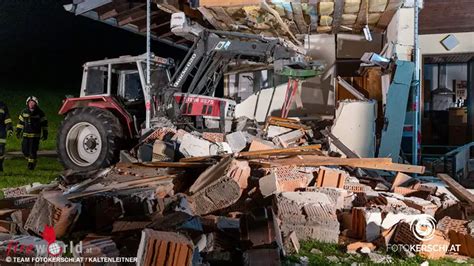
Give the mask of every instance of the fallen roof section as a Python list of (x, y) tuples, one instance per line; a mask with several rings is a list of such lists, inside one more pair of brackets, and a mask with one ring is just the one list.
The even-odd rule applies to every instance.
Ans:
[[(108, 0), (75, 0), (68, 4), (64, 5), (65, 10), (76, 15), (81, 15), (107, 24), (119, 28), (144, 36), (146, 36), (146, 1)], [(160, 9), (156, 5), (152, 5), (151, 10), (151, 36), (152, 40), (158, 41), (176, 48), (187, 50), (190, 43), (186, 40), (171, 33), (170, 26), (171, 14)]]

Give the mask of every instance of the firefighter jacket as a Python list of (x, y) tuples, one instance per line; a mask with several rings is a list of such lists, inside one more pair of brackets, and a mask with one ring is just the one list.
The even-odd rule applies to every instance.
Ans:
[(19, 116), (19, 122), (17, 125), (17, 133), (23, 132), (23, 137), (30, 138), (40, 138), (43, 132), (43, 136), (47, 136), (48, 132), (48, 122), (46, 117), (43, 111), (37, 106), (33, 111), (28, 108), (24, 109)]
[(8, 108), (4, 103), (0, 101), (0, 144), (4, 144), (6, 143), (7, 131), (12, 130), (12, 121), (9, 114)]

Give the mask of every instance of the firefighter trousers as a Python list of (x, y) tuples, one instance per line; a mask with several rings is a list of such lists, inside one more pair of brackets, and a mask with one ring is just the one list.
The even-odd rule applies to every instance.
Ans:
[(0, 172), (3, 171), (3, 165), (5, 157), (5, 143), (0, 143)]
[(37, 159), (37, 153), (39, 148), (40, 138), (38, 137), (23, 137), (22, 144), (22, 150), (23, 154), (28, 161), (28, 169), (32, 170), (36, 167)]

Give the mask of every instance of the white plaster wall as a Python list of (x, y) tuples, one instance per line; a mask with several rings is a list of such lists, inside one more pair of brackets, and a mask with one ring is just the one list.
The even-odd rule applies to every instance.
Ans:
[(453, 49), (449, 51), (445, 49), (441, 42), (443, 39), (449, 35), (449, 33), (445, 34), (436, 34), (420, 35), (420, 49), (422, 54), (425, 55), (451, 54), (462, 53), (474, 53), (474, 32), (464, 32), (462, 33), (451, 33), (459, 40), (459, 45)]
[(414, 8), (400, 8), (393, 17), (387, 28), (387, 43), (390, 45), (387, 52), (388, 56), (395, 54), (402, 60), (411, 61), (412, 56), (412, 51), (414, 43)]

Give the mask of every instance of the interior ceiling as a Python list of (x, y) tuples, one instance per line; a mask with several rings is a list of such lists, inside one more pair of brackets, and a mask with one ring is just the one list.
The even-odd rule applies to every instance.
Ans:
[[(170, 32), (170, 13), (184, 11), (187, 16), (206, 27), (229, 31), (237, 31), (284, 38), (300, 45), (301, 34), (307, 34), (349, 32), (360, 32), (367, 22), (372, 29), (384, 31), (396, 11), (402, 4), (403, 0), (313, 0), (293, 1), (271, 0), (171, 0), (152, 0), (151, 26), (153, 38), (174, 46), (184, 48), (190, 46), (189, 41), (174, 35)], [(141, 34), (146, 34), (146, 0), (71, 0), (71, 5), (64, 6), (71, 12), (104, 22), (108, 24)]]
[(424, 0), (424, 6), (420, 14), (420, 33), (423, 34), (449, 33), (460, 32), (469, 32), (474, 31), (474, 0)]
[(449, 63), (466, 63), (473, 59), (474, 59), (474, 54), (472, 53), (464, 53), (462, 54), (454, 54), (446, 55), (428, 56), (424, 57), (424, 64), (430, 64)]

